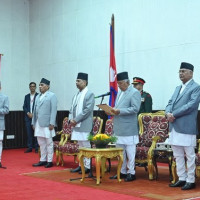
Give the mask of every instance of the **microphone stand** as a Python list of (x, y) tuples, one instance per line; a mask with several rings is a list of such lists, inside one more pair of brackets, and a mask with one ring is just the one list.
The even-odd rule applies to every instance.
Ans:
[[(90, 158), (90, 170), (88, 176), (84, 178), (90, 178), (95, 179), (95, 176), (93, 176), (92, 169), (92, 158)], [(90, 133), (90, 134), (94, 135), (93, 130), (94, 127), (97, 120), (98, 115), (100, 110), (100, 109), (99, 107), (95, 116), (95, 119), (93, 124), (92, 129)], [(76, 178), (70, 179), (70, 181), (82, 179), (82, 177), (80, 178)], [(103, 97), (102, 95), (100, 104), (102, 104), (102, 103), (104, 99), (104, 95)], [(92, 148), (92, 144), (94, 143), (90, 142)]]

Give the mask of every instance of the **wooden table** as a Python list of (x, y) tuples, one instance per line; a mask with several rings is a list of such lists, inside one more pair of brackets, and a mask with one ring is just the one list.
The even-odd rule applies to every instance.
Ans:
[(79, 153), (78, 155), (81, 167), (82, 173), (82, 177), (81, 182), (83, 182), (85, 177), (85, 170), (83, 160), (84, 157), (90, 158), (95, 157), (96, 167), (96, 184), (99, 185), (100, 183), (100, 167), (101, 169), (101, 176), (104, 177), (105, 169), (105, 163), (107, 158), (112, 158), (117, 157), (119, 158), (117, 172), (117, 176), (118, 182), (121, 182), (120, 176), (120, 172), (123, 161), (123, 149), (121, 148), (95, 148), (81, 148), (79, 149)]

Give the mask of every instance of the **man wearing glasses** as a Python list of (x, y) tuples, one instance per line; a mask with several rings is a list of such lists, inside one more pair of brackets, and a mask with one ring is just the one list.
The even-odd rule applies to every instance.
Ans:
[[(176, 183), (168, 185), (171, 187), (181, 187), (182, 190), (187, 190), (195, 188), (195, 157), (196, 135), (198, 134), (197, 125), (197, 120), (198, 108), (200, 100), (200, 85), (193, 81), (193, 74), (194, 66), (188, 63), (182, 62), (180, 68), (179, 73), (179, 77), (183, 84), (177, 87), (176, 87), (175, 91), (166, 108), (166, 116), (169, 121), (169, 132), (170, 130), (169, 138), (169, 142), (172, 146), (173, 154), (176, 160), (177, 172), (179, 179)], [(185, 164), (185, 157), (187, 162)]]
[(34, 137), (34, 131), (31, 124), (32, 119), (32, 115), (34, 108), (36, 96), (39, 94), (36, 91), (36, 84), (35, 82), (31, 82), (29, 85), (30, 93), (25, 96), (24, 101), (23, 108), (25, 115), (25, 121), (27, 132), (27, 144), (28, 148), (25, 150), (25, 154), (26, 153), (32, 152), (32, 149), (35, 148), (35, 153), (38, 153), (38, 144), (37, 139), (38, 138)]

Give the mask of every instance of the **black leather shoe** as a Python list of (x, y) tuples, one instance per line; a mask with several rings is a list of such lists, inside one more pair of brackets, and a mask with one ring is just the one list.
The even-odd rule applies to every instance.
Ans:
[(45, 161), (39, 161), (39, 162), (32, 165), (34, 167), (44, 166), (48, 163)]
[(173, 184), (169, 184), (169, 187), (181, 187), (185, 185), (186, 181), (179, 180), (178, 182), (177, 180), (177, 182)]
[[(85, 174), (88, 174), (90, 171), (90, 169), (86, 168), (85, 169)], [(79, 171), (79, 174), (82, 174), (82, 171)]]
[(31, 148), (27, 148), (24, 153), (28, 153), (32, 152), (32, 149)]
[(123, 180), (126, 182), (134, 181), (136, 178), (136, 176), (132, 174), (128, 173), (126, 178)]
[(72, 173), (73, 173), (81, 171), (81, 167), (79, 166), (76, 168), (69, 171)]
[(35, 153), (38, 153), (38, 149), (35, 149)]
[(48, 168), (53, 167), (53, 163), (51, 162), (47, 162), (47, 164), (43, 167)]
[(181, 189), (183, 190), (187, 190), (194, 189), (196, 187), (195, 183), (191, 183), (187, 182), (185, 184)]
[[(120, 178), (123, 179), (127, 177), (127, 174), (120, 173)], [(108, 177), (111, 179), (117, 179), (117, 175), (113, 175), (115, 176)]]

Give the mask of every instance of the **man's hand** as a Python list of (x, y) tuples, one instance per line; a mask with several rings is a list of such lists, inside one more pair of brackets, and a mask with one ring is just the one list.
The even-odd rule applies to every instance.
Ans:
[(116, 115), (120, 114), (120, 110), (118, 109), (112, 108), (111, 111), (114, 115)]
[(77, 123), (76, 121), (72, 119), (71, 121), (70, 119), (70, 124), (75, 127)]
[(49, 125), (49, 130), (53, 130), (54, 129), (54, 125), (49, 124), (51, 125)]
[(166, 116), (169, 122), (173, 122), (175, 120), (175, 116), (174, 118), (173, 113), (167, 113)]
[(32, 125), (33, 130), (35, 130), (35, 127)]
[(33, 116), (33, 114), (29, 112), (27, 114), (29, 118), (32, 118)]

